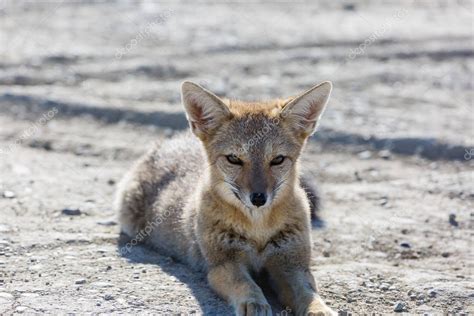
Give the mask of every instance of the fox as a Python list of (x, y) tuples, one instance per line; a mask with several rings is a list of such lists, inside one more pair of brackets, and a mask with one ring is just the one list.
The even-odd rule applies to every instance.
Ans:
[(297, 315), (337, 315), (321, 298), (310, 268), (312, 248), (311, 233), (311, 215), (315, 216), (319, 202), (317, 191), (301, 173), (299, 159), (310, 135), (314, 133), (328, 102), (332, 88), (332, 82), (324, 82), (295, 97), (265, 101), (251, 102), (222, 98), (193, 82), (185, 81), (181, 87), (181, 96), (190, 130), (157, 144), (136, 162), (120, 183), (116, 203), (122, 233), (132, 238), (140, 233), (144, 238), (144, 242), (163, 254), (171, 257), (206, 275), (208, 283), (215, 293), (231, 305), (236, 315), (272, 315), (271, 307), (256, 280), (262, 274), (266, 275), (280, 303)]

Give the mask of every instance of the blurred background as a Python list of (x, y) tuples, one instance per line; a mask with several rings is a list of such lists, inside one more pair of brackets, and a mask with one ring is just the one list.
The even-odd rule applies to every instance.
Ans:
[(134, 312), (227, 314), (230, 310), (206, 288), (205, 282), (172, 261), (138, 246), (131, 258), (116, 256), (116, 238), (119, 230), (111, 204), (117, 181), (150, 144), (188, 129), (180, 100), (180, 83), (192, 79), (221, 96), (246, 100), (260, 100), (294, 95), (328, 79), (334, 83), (333, 95), (319, 129), (309, 144), (305, 160), (308, 170), (321, 185), (324, 202), (324, 228), (314, 231), (315, 273), (325, 296), (333, 307), (345, 313), (432, 312), (473, 312), (472, 262), (474, 129), (473, 122), (473, 1), (449, 0), (374, 1), (370, 0), (334, 1), (28, 1), (0, 0), (0, 312)]

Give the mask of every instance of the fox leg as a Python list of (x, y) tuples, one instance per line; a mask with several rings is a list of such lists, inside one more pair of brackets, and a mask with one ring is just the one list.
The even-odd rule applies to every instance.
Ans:
[(279, 299), (282, 304), (290, 308), (293, 313), (298, 316), (303, 315), (331, 316), (338, 315), (326, 305), (317, 292), (316, 286), (314, 278), (309, 269), (301, 266), (295, 266), (293, 261), (289, 258), (285, 258), (280, 255), (269, 259), (267, 263), (266, 267)]
[(252, 278), (246, 268), (240, 264), (232, 262), (228, 262), (223, 264), (209, 268), (208, 279), (210, 285), (218, 294), (229, 302), (234, 308), (236, 315), (243, 316), (271, 316), (271, 308), (266, 299), (262, 291)]

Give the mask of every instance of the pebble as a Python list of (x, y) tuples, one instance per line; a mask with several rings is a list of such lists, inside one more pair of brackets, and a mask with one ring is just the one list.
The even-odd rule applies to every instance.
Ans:
[(85, 284), (86, 283), (86, 279), (79, 279), (75, 281), (75, 284)]
[(12, 227), (6, 224), (0, 224), (0, 232), (2, 233), (11, 232), (13, 230)]
[(372, 153), (369, 151), (363, 151), (358, 154), (358, 157), (363, 160), (370, 159), (372, 157)]
[(459, 224), (457, 220), (456, 219), (456, 215), (453, 213), (452, 212), (449, 216), (449, 222), (452, 226), (457, 227), (459, 226)]
[(390, 288), (390, 285), (387, 283), (382, 283), (379, 287), (381, 290), (386, 291)]
[(381, 150), (378, 154), (379, 157), (385, 159), (390, 159), (392, 155), (390, 151), (391, 150)]
[(108, 301), (113, 300), (114, 300), (114, 298), (111, 294), (107, 294), (104, 296), (104, 300)]
[(395, 303), (394, 308), (394, 312), (401, 312), (406, 311), (406, 304), (403, 302), (399, 301)]
[(82, 214), (83, 213), (79, 210), (81, 209), (66, 208), (61, 211), (61, 213), (64, 215), (73, 216), (77, 216)]
[(430, 291), (429, 291), (428, 295), (433, 298), (437, 296), (438, 293), (436, 291), (432, 290)]
[(16, 307), (15, 311), (19, 313), (21, 313), (25, 312), (28, 308), (25, 306), (20, 306)]
[(355, 11), (357, 7), (356, 6), (354, 3), (345, 3), (347, 4), (343, 4), (343, 10), (348, 11)]
[(91, 284), (92, 286), (102, 288), (113, 287), (113, 284), (112, 283), (104, 282), (95, 282)]
[(105, 220), (103, 221), (98, 221), (97, 223), (98, 225), (107, 226), (114, 226), (118, 224), (116, 221), (112, 220)]
[(23, 293), (22, 292), (21, 297), (28, 298), (33, 298), (41, 296), (37, 293), (33, 293), (27, 292), (28, 293)]
[(406, 248), (411, 248), (411, 244), (408, 242), (401, 242), (400, 245), (401, 247)]
[(11, 191), (9, 191), (7, 190), (3, 192), (2, 196), (5, 198), (12, 199), (16, 197), (15, 193)]
[(43, 269), (43, 265), (41, 264), (35, 264), (37, 265), (33, 265), (29, 267), (28, 266), (28, 270), (33, 271), (39, 271)]

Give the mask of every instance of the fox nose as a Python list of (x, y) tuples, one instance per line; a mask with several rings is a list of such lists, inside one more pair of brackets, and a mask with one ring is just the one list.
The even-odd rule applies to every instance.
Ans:
[(252, 204), (258, 207), (264, 205), (266, 202), (266, 195), (263, 193), (253, 193), (250, 195), (250, 199), (252, 203)]

